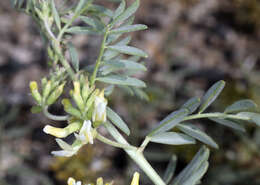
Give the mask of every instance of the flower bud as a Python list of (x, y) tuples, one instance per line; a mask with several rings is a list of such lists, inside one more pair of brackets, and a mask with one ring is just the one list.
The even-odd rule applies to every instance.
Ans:
[(103, 178), (101, 177), (99, 177), (96, 182), (96, 185), (103, 185)]
[(42, 88), (46, 88), (45, 87), (47, 83), (48, 82), (46, 77), (45, 77), (41, 79), (41, 82)]
[(51, 90), (51, 86), (52, 84), (50, 80), (49, 80), (43, 89), (43, 98), (46, 99), (48, 97)]
[(84, 110), (84, 106), (85, 108), (84, 102), (81, 96), (80, 89), (80, 83), (79, 81), (75, 81), (73, 82), (74, 86), (74, 91), (72, 92), (72, 96), (79, 109), (83, 112)]
[(86, 79), (85, 83), (83, 83), (82, 93), (82, 97), (85, 103), (86, 101), (87, 100), (90, 93), (90, 91), (88, 79)]
[(47, 101), (47, 105), (50, 105), (54, 103), (60, 96), (62, 94), (65, 83), (61, 84), (55, 91), (54, 89), (54, 93), (53, 91), (49, 97), (48, 97)]
[(139, 178), (140, 174), (137, 172), (135, 172), (132, 180), (131, 185), (139, 185)]
[(94, 110), (92, 116), (92, 121), (95, 122), (106, 122), (106, 111), (107, 101), (104, 97), (104, 90), (103, 90), (95, 97), (94, 104)]
[(81, 112), (77, 109), (73, 107), (69, 99), (64, 99), (63, 98), (62, 103), (64, 107), (64, 110), (68, 113), (76, 117), (76, 118), (80, 118), (82, 117)]
[(31, 82), (30, 83), (30, 87), (31, 93), (33, 97), (39, 105), (40, 103), (41, 105), (42, 98), (38, 90), (38, 87), (37, 82), (33, 81)]
[(88, 99), (86, 103), (85, 110), (86, 113), (91, 107), (95, 100), (95, 98), (99, 93), (99, 89), (96, 89), (91, 95)]

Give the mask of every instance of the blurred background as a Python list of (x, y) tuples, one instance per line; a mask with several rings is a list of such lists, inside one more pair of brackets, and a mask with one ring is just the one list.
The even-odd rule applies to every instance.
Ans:
[[(143, 61), (149, 70), (145, 74), (138, 76), (146, 82), (148, 87), (146, 91), (149, 97), (149, 102), (130, 95), (122, 89), (116, 89), (116, 95), (111, 95), (110, 104), (124, 119), (131, 129), (133, 137), (129, 137), (131, 143), (138, 145), (142, 140), (146, 131), (171, 112), (176, 109), (189, 98), (194, 96), (201, 97), (205, 91), (215, 82), (222, 79), (227, 82), (226, 87), (220, 97), (208, 111), (222, 111), (224, 107), (239, 99), (251, 98), (260, 106), (260, 0), (141, 0), (141, 6), (137, 13), (135, 22), (148, 25), (149, 29), (133, 34), (133, 40), (132, 44), (147, 51), (150, 57)], [(9, 1), (0, 1), (0, 152), (0, 185), (60, 185), (65, 184), (68, 177), (72, 176), (85, 182), (94, 182), (97, 177), (102, 176), (108, 181), (113, 179), (116, 185), (129, 184), (131, 176), (138, 168), (122, 150), (116, 149), (96, 141), (95, 145), (87, 146), (82, 149), (79, 154), (71, 158), (56, 158), (50, 155), (50, 151), (59, 149), (53, 137), (43, 133), (42, 128), (47, 124), (53, 123), (41, 114), (31, 114), (30, 109), (33, 104), (28, 87), (29, 81), (34, 80), (38, 81), (49, 72), (47, 54), (36, 26), (31, 18), (11, 8)], [(200, 120), (195, 123), (217, 141), (220, 146), (219, 150), (212, 149), (209, 171), (203, 179), (202, 185), (260, 185), (260, 129), (253, 125), (247, 125), (247, 133), (240, 133), (206, 120)], [(198, 150), (201, 144), (197, 143), (193, 146), (184, 146), (180, 147), (148, 144), (146, 156), (159, 173), (163, 174), (171, 154), (176, 153), (178, 157), (177, 173), (182, 170)], [(97, 48), (102, 38), (79, 35), (72, 39), (78, 50), (82, 67), (94, 61), (97, 55)], [(145, 175), (141, 174), (142, 185), (151, 184)], [(62, 106), (58, 103), (52, 110), (62, 114)], [(112, 9), (116, 4), (105, 1), (106, 5)], [(61, 126), (62, 122), (55, 125)]]

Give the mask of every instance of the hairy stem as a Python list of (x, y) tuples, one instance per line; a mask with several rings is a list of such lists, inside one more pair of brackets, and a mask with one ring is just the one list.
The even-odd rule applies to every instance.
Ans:
[(80, 11), (73, 15), (72, 17), (69, 21), (69, 22), (66, 23), (64, 27), (63, 27), (59, 33), (58, 38), (56, 39), (60, 40), (62, 40), (60, 39), (64, 36), (63, 35), (69, 27), (75, 20), (76, 19), (86, 10), (88, 9), (91, 4), (91, 1), (89, 1), (85, 7)]
[(74, 72), (69, 64), (69, 63), (63, 55), (61, 50), (60, 43), (58, 41), (54, 41), (56, 42), (53, 42), (53, 46), (54, 50), (58, 56), (61, 63), (68, 73), (72, 80), (75, 80), (75, 72)]
[(97, 73), (98, 69), (102, 59), (104, 53), (106, 40), (108, 35), (108, 28), (106, 28), (103, 39), (99, 53), (99, 55), (97, 59), (93, 73), (91, 77), (90, 83), (92, 86), (95, 82), (95, 80)]
[[(142, 152), (140, 152), (139, 148), (132, 150), (134, 149), (128, 149), (124, 148), (125, 152), (131, 157), (131, 159), (135, 161), (136, 163), (145, 173), (153, 182), (156, 185), (166, 185), (159, 175), (157, 173), (144, 157)], [(129, 144), (124, 138), (116, 129), (112, 124), (108, 123), (105, 124), (105, 125), (110, 134), (112, 135), (117, 142), (127, 145), (129, 145)]]

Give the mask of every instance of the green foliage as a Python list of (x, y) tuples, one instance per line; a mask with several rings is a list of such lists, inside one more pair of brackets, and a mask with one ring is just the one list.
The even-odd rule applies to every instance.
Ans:
[[(41, 89), (38, 89), (38, 85), (35, 81), (30, 83), (31, 93), (37, 105), (32, 108), (32, 112), (37, 113), (42, 111), (49, 119), (59, 121), (67, 121), (68, 125), (64, 128), (58, 128), (48, 125), (42, 130), (46, 133), (62, 139), (73, 133), (76, 139), (71, 145), (60, 139), (56, 139), (57, 143), (63, 150), (51, 152), (56, 155), (69, 157), (75, 155), (83, 145), (92, 144), (95, 138), (107, 144), (124, 149), (129, 156), (135, 161), (155, 185), (194, 185), (198, 183), (206, 172), (208, 167), (209, 148), (203, 146), (183, 171), (172, 180), (176, 164), (176, 157), (172, 158), (167, 169), (163, 180), (144, 158), (143, 151), (150, 142), (173, 145), (193, 144), (197, 141), (214, 148), (218, 148), (218, 144), (204, 132), (191, 123), (196, 119), (209, 119), (217, 123), (239, 131), (245, 130), (241, 123), (253, 122), (260, 127), (260, 114), (256, 113), (256, 104), (251, 100), (241, 100), (227, 107), (223, 112), (204, 113), (207, 109), (217, 98), (225, 86), (225, 81), (218, 81), (200, 98), (195, 97), (188, 100), (180, 109), (173, 112), (163, 119), (158, 124), (146, 137), (140, 147), (135, 147), (128, 143), (118, 130), (118, 129), (130, 136), (130, 130), (127, 125), (119, 115), (107, 106), (107, 97), (114, 92), (115, 86), (148, 101), (148, 97), (142, 89), (147, 86), (144, 82), (134, 76), (136, 72), (144, 72), (147, 68), (137, 61), (142, 57), (148, 57), (147, 53), (140, 49), (129, 45), (132, 37), (123, 35), (127, 33), (146, 29), (147, 26), (140, 24), (133, 24), (135, 14), (141, 1), (136, 0), (126, 8), (126, 1), (122, 0), (115, 11), (96, 4), (94, 0), (81, 0), (71, 6), (66, 6), (61, 9), (57, 8), (54, 0), (37, 0), (21, 1), (11, 0), (13, 6), (33, 17), (39, 28), (48, 49), (48, 54), (52, 64), (52, 69), (58, 69), (50, 74), (49, 78), (44, 77), (41, 82)], [(93, 66), (81, 69), (77, 51), (71, 40), (74, 34), (95, 34), (103, 37), (98, 56)], [(67, 115), (63, 116), (50, 114), (48, 107), (57, 102), (62, 95), (68, 95), (63, 90), (65, 86), (70, 90), (70, 97), (61, 100)], [(103, 125), (115, 141), (102, 136), (98, 129)], [(170, 131), (176, 127), (180, 132)], [(68, 51), (70, 58), (64, 55)], [(105, 89), (98, 89), (99, 85)], [(73, 88), (69, 85), (73, 83)]]

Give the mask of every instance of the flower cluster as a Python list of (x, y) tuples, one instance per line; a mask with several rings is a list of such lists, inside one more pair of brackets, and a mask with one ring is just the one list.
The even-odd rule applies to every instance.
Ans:
[[(140, 174), (137, 172), (135, 172), (132, 179), (131, 185), (139, 185), (139, 178)], [(82, 182), (80, 181), (76, 181), (74, 178), (70, 177), (67, 182), (68, 184), (69, 185), (82, 185)], [(113, 181), (109, 183), (105, 183), (105, 184), (103, 182), (103, 178), (98, 178), (96, 182), (96, 185), (104, 185), (102, 184), (106, 185), (113, 185)], [(87, 184), (85, 185), (89, 185), (91, 184)]]
[(59, 97), (60, 97), (62, 93), (66, 82), (64, 82), (65, 75), (64, 72), (65, 72), (64, 68), (57, 68), (55, 72), (51, 74), (50, 79), (44, 78), (41, 80), (41, 91), (39, 90), (37, 82), (35, 81), (30, 82), (30, 86), (31, 94), (34, 99), (37, 103), (37, 106), (33, 106), (32, 111), (33, 112), (40, 112), (42, 111), (44, 107), (49, 106), (56, 102)]
[(46, 134), (52, 135), (58, 138), (64, 138), (73, 133), (76, 139), (71, 146), (69, 144), (60, 139), (56, 139), (57, 143), (63, 149), (59, 151), (54, 151), (51, 153), (57, 156), (62, 156), (69, 157), (77, 153), (82, 146), (86, 144), (93, 144), (96, 133), (96, 129), (101, 123), (106, 122), (106, 111), (107, 101), (104, 96), (104, 90), (101, 91), (93, 86), (89, 87), (88, 80), (82, 77), (79, 81), (73, 81), (74, 89), (70, 93), (70, 94), (76, 105), (76, 107), (74, 107), (69, 99), (63, 99), (64, 110), (69, 114), (70, 118), (68, 122), (68, 126), (64, 128), (58, 128), (48, 125), (45, 126), (43, 130)]

